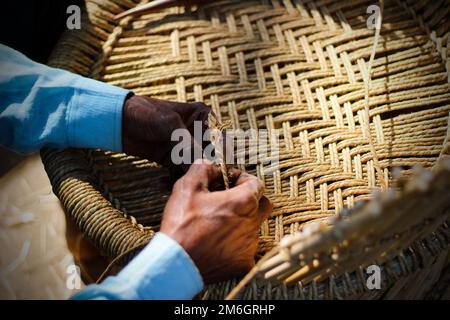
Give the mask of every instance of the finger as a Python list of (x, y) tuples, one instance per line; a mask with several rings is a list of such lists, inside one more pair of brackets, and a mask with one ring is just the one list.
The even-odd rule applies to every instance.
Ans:
[[(184, 108), (180, 108), (174, 109), (180, 116), (184, 124), (191, 134), (196, 137), (200, 144), (204, 144), (204, 142), (209, 142), (205, 134), (209, 128), (208, 118), (209, 112), (209, 108), (205, 106), (188, 105)], [(203, 146), (206, 147), (206, 145)]]
[(261, 194), (258, 199), (259, 200), (263, 193), (265, 188), (261, 180), (255, 176), (238, 170), (239, 169), (232, 168), (234, 169), (230, 172), (233, 174), (237, 174), (235, 186), (238, 187), (238, 186), (252, 184)]
[(208, 106), (201, 102), (189, 103), (170, 101), (153, 98), (141, 97), (146, 102), (150, 102), (151, 105), (155, 105), (159, 108), (164, 110), (168, 110), (172, 111), (180, 116), (183, 123), (185, 127), (189, 130), (191, 134), (194, 134), (195, 122), (199, 121), (203, 134), (208, 128), (208, 117), (211, 111), (211, 110)]
[(259, 202), (263, 194), (264, 190), (264, 186), (262, 182), (256, 177), (245, 173), (241, 173), (237, 179), (235, 187), (225, 191), (221, 191), (222, 195), (226, 198), (231, 205), (238, 209), (244, 214), (248, 214), (254, 212), (258, 207)]
[(219, 168), (210, 161), (202, 159), (197, 159), (192, 165), (183, 179), (184, 179), (187, 184), (195, 190), (199, 190), (208, 191), (208, 187), (219, 179), (221, 178), (221, 172)]
[(157, 98), (148, 98), (153, 104), (157, 104), (160, 108), (173, 111), (178, 114), (181, 118), (184, 124), (191, 134), (194, 134), (195, 124), (196, 121), (200, 122), (200, 127), (202, 131), (202, 135), (208, 128), (208, 117), (211, 109), (203, 103), (199, 102), (193, 103), (186, 103), (170, 101), (155, 99)]
[(193, 134), (195, 120), (201, 122), (202, 133), (208, 129), (208, 116), (211, 111), (210, 107), (206, 106), (205, 104), (200, 102), (192, 103), (188, 103), (170, 102), (167, 107), (179, 114), (183, 120), (186, 126)]
[(203, 149), (201, 144), (201, 140), (200, 142), (198, 141), (193, 137), (192, 136), (192, 140), (193, 158), (194, 162), (203, 158)]
[[(195, 160), (203, 158), (202, 136), (196, 137), (192, 135), (191, 130), (185, 126), (180, 116), (175, 112), (178, 118), (170, 121), (165, 120), (158, 123), (164, 128), (160, 128), (160, 132), (168, 131), (173, 137), (173, 132), (176, 130), (186, 130), (181, 141), (179, 140), (172, 140), (171, 137), (166, 137), (169, 141), (170, 149), (166, 156), (166, 162), (171, 167), (178, 167), (180, 172), (184, 174), (188, 171), (191, 165)], [(177, 166), (173, 163), (180, 163), (180, 159), (174, 162), (173, 156), (181, 156), (181, 164)], [(173, 153), (174, 148), (181, 148), (180, 151)]]
[(253, 196), (257, 202), (260, 200), (263, 195), (265, 187), (261, 180), (254, 176), (247, 173), (242, 172), (239, 176), (235, 183), (235, 187), (232, 189), (235, 194), (241, 193), (247, 193)]
[(267, 197), (263, 196), (262, 197), (259, 202), (258, 213), (258, 215), (260, 219), (260, 223), (269, 218), (271, 213), (273, 209), (273, 205), (272, 203)]
[(205, 105), (201, 103), (196, 103), (194, 104), (190, 104), (188, 107), (177, 109), (177, 113), (178, 112), (182, 118), (185, 124), (191, 131), (193, 134), (194, 124), (197, 121), (201, 123), (201, 128), (203, 133), (209, 128), (208, 117), (210, 112), (210, 108)]
[(235, 186), (237, 181), (238, 180), (240, 175), (241, 175), (242, 171), (238, 169), (233, 167), (234, 168), (229, 169), (229, 176), (230, 184), (233, 186)]

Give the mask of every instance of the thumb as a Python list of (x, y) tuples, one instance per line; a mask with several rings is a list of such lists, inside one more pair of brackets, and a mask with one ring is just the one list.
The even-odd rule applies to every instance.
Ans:
[(273, 209), (273, 205), (271, 201), (265, 196), (262, 196), (262, 197), (259, 202), (258, 214), (261, 223), (265, 220), (269, 218), (271, 213)]

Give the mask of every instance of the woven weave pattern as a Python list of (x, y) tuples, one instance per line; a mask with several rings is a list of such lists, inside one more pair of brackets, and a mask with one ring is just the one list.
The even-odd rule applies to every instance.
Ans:
[[(110, 36), (112, 48), (108, 58), (109, 63), (97, 78), (130, 89), (140, 94), (181, 101), (203, 101), (212, 107), (221, 120), (231, 119), (234, 128), (282, 128), (280, 167), (272, 177), (264, 177), (262, 164), (255, 171), (263, 179), (275, 205), (273, 218), (263, 225), (261, 238), (267, 246), (272, 246), (286, 234), (297, 230), (302, 223), (336, 214), (345, 206), (352, 207), (356, 200), (366, 199), (371, 187), (377, 186), (376, 175), (361, 125), (365, 120), (363, 111), (363, 76), (374, 32), (367, 29), (363, 18), (367, 3), (345, 7), (344, 3), (317, 9), (313, 1), (306, 6), (290, 2), (219, 1), (195, 13), (170, 16), (162, 19), (150, 18), (132, 23), (129, 28)], [(381, 42), (374, 65), (371, 95), (371, 127), (382, 166), (387, 177), (389, 167), (418, 165), (431, 166), (441, 151), (446, 132), (450, 97), (446, 71), (428, 38), (409, 15), (392, 2), (386, 9)]]
[[(280, 129), (280, 164), (273, 175), (264, 175), (264, 164), (240, 166), (244, 170), (256, 175), (265, 182), (268, 197), (273, 200), (274, 210), (270, 219), (262, 224), (260, 238), (260, 254), (265, 253), (286, 235), (302, 229), (310, 222), (317, 222), (339, 214), (345, 207), (352, 208), (357, 202), (370, 199), (372, 190), (380, 186), (363, 125), (369, 122), (378, 158), (386, 180), (392, 184), (391, 168), (402, 167), (407, 176), (413, 165), (432, 167), (438, 159), (449, 153), (450, 71), (449, 3), (445, 1), (386, 1), (381, 36), (372, 70), (370, 120), (364, 114), (364, 82), (374, 34), (366, 25), (366, 10), (372, 1), (335, 1), (265, 0), (253, 1), (221, 0), (190, 10), (178, 8), (133, 19), (128, 17), (115, 24), (111, 18), (124, 9), (135, 5), (126, 1), (89, 1), (87, 5), (90, 22), (89, 27), (62, 40), (51, 61), (52, 65), (60, 67), (132, 90), (137, 94), (188, 102), (201, 101), (209, 105), (221, 121), (230, 120), (234, 129)], [(127, 156), (94, 151), (81, 154), (90, 173), (89, 179), (98, 191), (117, 209), (132, 219), (134, 228), (144, 233), (135, 237), (125, 233), (112, 244), (97, 234), (92, 235), (94, 242), (114, 257), (137, 244), (147, 242), (157, 228), (169, 188), (163, 183), (165, 174), (146, 161)], [(67, 198), (74, 189), (61, 177), (62, 185), (54, 182)], [(86, 223), (79, 205), (79, 225)], [(50, 152), (48, 161), (62, 161)], [(155, 183), (155, 175), (160, 178), (161, 183)], [(81, 228), (92, 233), (92, 227)]]

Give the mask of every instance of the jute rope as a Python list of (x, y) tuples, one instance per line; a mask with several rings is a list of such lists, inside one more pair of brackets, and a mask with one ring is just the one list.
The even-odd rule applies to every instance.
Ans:
[(368, 64), (367, 72), (364, 78), (365, 96), (364, 95), (365, 104), (364, 108), (366, 117), (366, 121), (364, 126), (363, 126), (365, 134), (369, 140), (369, 144), (373, 158), (375, 168), (377, 172), (380, 182), (382, 189), (386, 190), (388, 188), (388, 184), (384, 176), (383, 170), (381, 168), (371, 132), (369, 123), (370, 115), (369, 109), (370, 99), (371, 77), (373, 60), (374, 60), (379, 41), (382, 24), (384, 5), (384, 0), (380, 0), (379, 3), (380, 11), (380, 15), (377, 20), (377, 24), (375, 30), (373, 45)]
[(230, 189), (229, 172), (226, 161), (226, 157), (224, 153), (225, 147), (226, 149), (224, 134), (224, 130), (230, 127), (230, 123), (228, 122), (223, 124), (219, 122), (216, 116), (212, 113), (210, 113), (208, 119), (208, 124), (210, 131), (211, 129), (210, 139), (215, 151), (215, 157), (217, 165), (219, 166), (221, 171), (224, 183), (225, 189)]

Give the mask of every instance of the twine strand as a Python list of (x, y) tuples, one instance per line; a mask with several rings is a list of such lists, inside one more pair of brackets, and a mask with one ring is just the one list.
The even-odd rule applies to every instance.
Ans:
[(371, 53), (369, 60), (367, 69), (367, 73), (364, 77), (364, 88), (365, 102), (364, 109), (366, 116), (366, 121), (364, 122), (363, 129), (365, 132), (368, 139), (370, 150), (372, 154), (373, 159), (373, 163), (379, 179), (382, 190), (386, 190), (388, 187), (388, 183), (384, 177), (383, 169), (382, 169), (380, 164), (378, 155), (375, 147), (375, 143), (371, 133), (370, 126), (370, 109), (369, 107), (370, 97), (372, 65), (375, 57), (380, 35), (382, 23), (384, 6), (384, 0), (379, 0), (380, 9), (380, 13), (375, 30), (374, 41)]
[(229, 121), (221, 123), (213, 113), (210, 113), (208, 117), (208, 123), (210, 131), (210, 139), (215, 151), (215, 156), (216, 162), (220, 168), (223, 178), (225, 189), (230, 189), (229, 175), (229, 171), (226, 163), (226, 158), (223, 151), (226, 148), (224, 136), (225, 130), (231, 126), (231, 124)]

